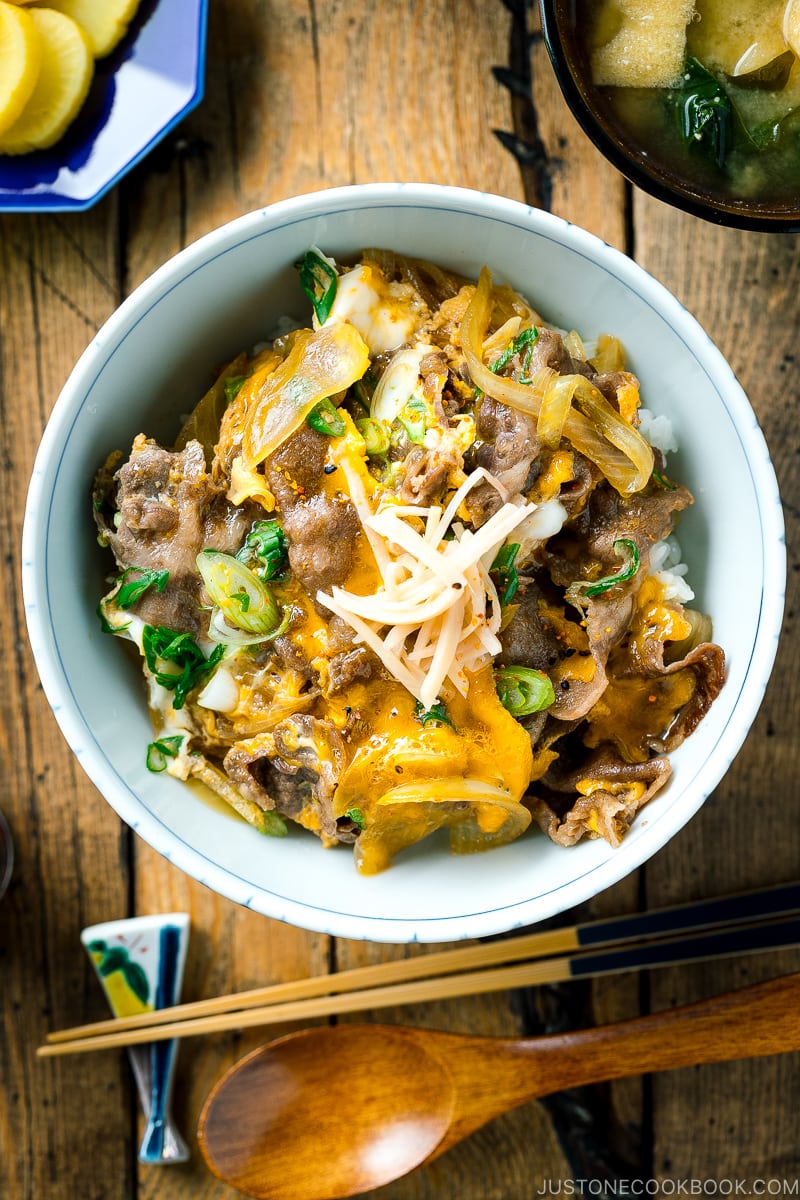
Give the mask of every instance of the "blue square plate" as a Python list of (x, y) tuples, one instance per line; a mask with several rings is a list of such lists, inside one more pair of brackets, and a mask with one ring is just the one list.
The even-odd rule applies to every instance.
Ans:
[(0, 211), (76, 211), (90, 208), (199, 103), (203, 95), (208, 0), (143, 0), (125, 38), (108, 57), (97, 61), (93, 83), (81, 112), (59, 142), (49, 149), (20, 156), (0, 155)]

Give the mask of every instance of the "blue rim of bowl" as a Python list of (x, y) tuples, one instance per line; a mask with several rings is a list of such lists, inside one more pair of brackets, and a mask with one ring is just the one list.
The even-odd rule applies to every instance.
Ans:
[[(193, 91), (179, 112), (175, 114), (137, 151), (106, 181), (90, 196), (74, 200), (56, 191), (29, 192), (0, 188), (0, 213), (44, 212), (48, 213), (81, 212), (91, 209), (126, 176), (202, 102), (205, 92), (208, 10), (209, 0), (197, 0), (197, 65)], [(57, 143), (51, 150), (38, 152), (45, 155), (56, 152), (58, 147)]]
[(0, 810), (0, 839), (4, 848), (4, 856), (0, 861), (0, 899), (4, 895), (9, 885), (12, 876), (14, 863), (14, 843), (5, 815)]
[(679, 177), (665, 171), (662, 176), (643, 167), (641, 158), (633, 149), (629, 151), (609, 135), (593, 110), (586, 88), (573, 69), (571, 60), (566, 50), (559, 23), (559, 12), (564, 0), (539, 0), (543, 38), (558, 83), (565, 100), (584, 132), (608, 161), (633, 184), (664, 203), (715, 224), (758, 232), (800, 232), (800, 211), (791, 216), (785, 210), (763, 208), (760, 216), (744, 211), (734, 203), (726, 203), (724, 197), (705, 194), (692, 190)]
[[(712, 769), (700, 763), (690, 785), (695, 793), (692, 805), (680, 810), (668, 805), (650, 824), (665, 833), (654, 849), (660, 849), (697, 812), (728, 769), (744, 741), (761, 703), (777, 650), (785, 592), (786, 562), (782, 509), (773, 467), (754, 413), (729, 364), (699, 323), (671, 293), (633, 260), (576, 225), (508, 199), (459, 188), (425, 184), (374, 184), (332, 189), (286, 200), (239, 218), (206, 235), (164, 264), (117, 309), (98, 335), (106, 345), (127, 337), (143, 317), (143, 296), (148, 309), (191, 274), (234, 245), (307, 219), (360, 211), (366, 207), (427, 208), (488, 218), (557, 241), (614, 276), (667, 321), (679, 325), (679, 336), (707, 375), (711, 358), (719, 382), (711, 381), (736, 431), (746, 416), (764, 451), (756, 458), (748, 457), (764, 533), (762, 602), (743, 686), (715, 743), (726, 748)], [(30, 547), (36, 530), (49, 525), (50, 497), (69, 434), (94, 379), (83, 378), (96, 352), (91, 345), (77, 364), (55, 406), (34, 463), (23, 530), (22, 581), (29, 636), (43, 688), (64, 735), (90, 779), (124, 821), (174, 865), (227, 898), (270, 917), (331, 935), (388, 942), (455, 940), (489, 935), (543, 920), (585, 900), (624, 877), (648, 859), (656, 850), (627, 842), (579, 876), (544, 893), (468, 914), (411, 919), (348, 913), (281, 895), (213, 862), (147, 809), (105, 756), (77, 702), (63, 668), (53, 669), (42, 647), (48, 642), (60, 659), (44, 604), (37, 604), (37, 573), (43, 556), (45, 579), (40, 594), (48, 595), (45, 554), (35, 561)], [(86, 761), (90, 741), (100, 756)], [(269, 231), (259, 226), (266, 214), (272, 219)], [(568, 900), (558, 898), (568, 888)]]

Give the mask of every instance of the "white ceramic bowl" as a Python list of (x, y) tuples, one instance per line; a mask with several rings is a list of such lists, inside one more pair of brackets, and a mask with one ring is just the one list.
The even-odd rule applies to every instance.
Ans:
[[(230, 899), (285, 922), (341, 936), (386, 941), (437, 941), (486, 935), (537, 922), (600, 892), (648, 859), (685, 825), (727, 771), (757, 712), (776, 652), (786, 583), (783, 525), (775, 476), (754, 413), (728, 365), (695, 320), (665, 289), (625, 256), (561, 219), (491, 195), (435, 186), (380, 184), (318, 192), (253, 212), (209, 234), (174, 257), (131, 295), (94, 338), (69, 378), (44, 434), (30, 486), (23, 541), (23, 583), (31, 644), (45, 691), (62, 731), (90, 778), (127, 824), (179, 868)], [(672, 756), (674, 775), (667, 788), (640, 814), (619, 850), (596, 840), (563, 850), (536, 832), (481, 856), (453, 857), (433, 839), (399, 856), (391, 870), (375, 877), (359, 877), (347, 848), (328, 851), (302, 830), (274, 841), (199, 800), (186, 784), (146, 771), (144, 749), (152, 737), (141, 675), (117, 641), (101, 632), (95, 611), (110, 560), (97, 547), (89, 499), (91, 477), (109, 449), (129, 447), (136, 432), (173, 440), (179, 418), (205, 390), (211, 367), (261, 340), (278, 314), (305, 316), (307, 306), (292, 265), (312, 243), (342, 259), (366, 246), (381, 246), (432, 259), (473, 277), (486, 262), (497, 280), (512, 283), (554, 324), (576, 328), (588, 338), (606, 330), (622, 338), (648, 407), (671, 418), (682, 449), (668, 461), (671, 474), (690, 485), (697, 502), (681, 519), (680, 538), (700, 607), (713, 616), (715, 638), (726, 650), (729, 674), (723, 691), (698, 729)]]

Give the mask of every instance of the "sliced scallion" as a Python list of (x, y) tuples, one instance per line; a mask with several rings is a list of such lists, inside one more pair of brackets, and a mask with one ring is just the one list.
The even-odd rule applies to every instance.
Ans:
[(102, 632), (109, 634), (118, 634), (123, 632), (130, 628), (131, 622), (129, 621), (124, 624), (113, 626), (108, 620), (103, 607), (106, 601), (101, 601), (96, 610), (96, 614), (100, 622)]
[(328, 397), (319, 402), (306, 417), (306, 421), (309, 426), (319, 432), (334, 437), (342, 437), (346, 431), (346, 422)]
[(386, 454), (389, 448), (390, 442), (389, 436), (385, 426), (373, 418), (356, 419), (355, 425), (365, 441), (367, 456), (378, 457)]
[(410, 440), (417, 445), (423, 443), (427, 427), (428, 410), (424, 400), (412, 395), (398, 415), (397, 419), (406, 432)]
[(534, 345), (539, 336), (537, 327), (531, 327), (521, 331), (509, 344), (497, 359), (491, 364), (489, 369), (496, 374), (500, 372), (516, 354), (521, 354), (522, 350), (526, 351), (522, 363), (523, 376), (529, 368)]
[(496, 691), (501, 702), (511, 715), (517, 718), (548, 709), (555, 701), (555, 694), (551, 680), (544, 672), (531, 668), (520, 666), (505, 666), (495, 670)]
[[(158, 684), (174, 692), (173, 708), (178, 709), (182, 707), (189, 691), (203, 680), (215, 667), (224, 653), (223, 646), (216, 646), (207, 660), (191, 634), (177, 632), (164, 626), (145, 625), (142, 635), (142, 645), (147, 666)], [(172, 664), (177, 669), (173, 671), (164, 670), (160, 663)]]
[[(158, 593), (162, 593), (168, 581), (169, 573), (168, 569), (156, 570), (133, 566), (126, 569), (120, 577), (120, 586), (114, 598), (116, 606), (124, 610), (130, 608), (150, 587), (154, 587)], [(129, 578), (135, 574), (136, 578)]]
[(261, 817), (260, 830), (265, 835), (273, 837), (283, 837), (287, 836), (288, 828), (285, 820), (277, 813), (273, 811), (264, 811)]
[(166, 770), (168, 758), (174, 758), (178, 756), (184, 738), (182, 734), (159, 739), (149, 744), (147, 749), (146, 762), (147, 769), (155, 774)]
[(281, 574), (288, 566), (287, 538), (278, 520), (263, 520), (255, 522), (242, 547), (236, 554), (236, 558), (247, 566), (263, 580), (270, 580)]
[(446, 711), (444, 705), (441, 701), (437, 701), (426, 710), (420, 702), (416, 700), (414, 714), (424, 729), (429, 723), (448, 726), (452, 729), (456, 729)]
[(586, 598), (593, 598), (606, 592), (616, 585), (630, 580), (638, 571), (640, 563), (640, 553), (634, 540), (627, 538), (621, 538), (614, 541), (613, 546), (615, 553), (623, 560), (623, 565), (617, 573), (602, 578), (593, 582), (587, 581), (574, 581), (567, 589), (566, 596), (569, 601), (574, 603)]
[(247, 377), (243, 375), (229, 376), (224, 379), (223, 384), (224, 393), (226, 401), (229, 405), (235, 399), (245, 382)]
[(520, 543), (503, 545), (498, 552), (490, 569), (490, 574), (497, 589), (501, 606), (507, 605), (516, 594), (519, 586), (519, 579), (515, 565), (515, 560), (520, 548)]
[(310, 248), (296, 266), (299, 272), (300, 283), (313, 306), (317, 320), (321, 326), (330, 314), (336, 295), (338, 277), (334, 265), (316, 249)]
[(266, 635), (275, 630), (281, 623), (281, 611), (268, 585), (240, 560), (222, 552), (208, 549), (197, 555), (196, 564), (213, 604), (219, 608), (229, 624), (248, 633)]

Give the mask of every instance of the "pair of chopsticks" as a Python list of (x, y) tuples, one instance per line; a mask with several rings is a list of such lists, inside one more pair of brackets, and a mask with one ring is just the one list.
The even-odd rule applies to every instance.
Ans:
[(309, 978), (176, 1006), (127, 1018), (118, 1018), (51, 1033), (36, 1054), (45, 1057), (315, 1018), (516, 988), (789, 947), (800, 944), (800, 881), (711, 900), (690, 903), (619, 918), (605, 919)]

